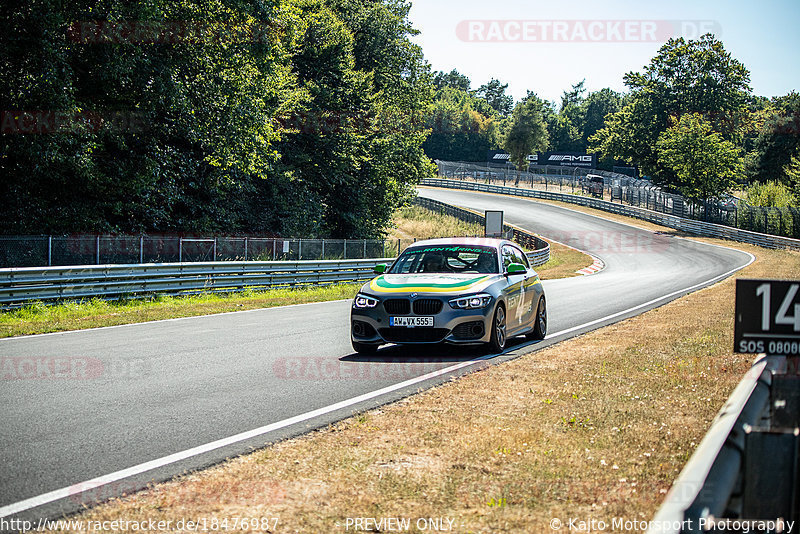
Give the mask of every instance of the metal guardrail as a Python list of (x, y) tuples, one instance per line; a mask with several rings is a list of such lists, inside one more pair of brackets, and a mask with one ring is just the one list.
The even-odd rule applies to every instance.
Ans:
[[(365, 281), (373, 277), (373, 270), (376, 264), (392, 262), (393, 257), (354, 260), (282, 261), (230, 261), (93, 265), (46, 267), (24, 267), (0, 269), (0, 306), (7, 308), (19, 306), (32, 301), (52, 301), (64, 299), (135, 297), (150, 294), (178, 295), (205, 292), (237, 292), (251, 288), (255, 289)], [(549, 261), (550, 248), (547, 242), (529, 233), (508, 227), (514, 239), (524, 246), (535, 249), (527, 255), (535, 267)], [(483, 215), (428, 199), (420, 199), (420, 205), (461, 218), (470, 218), (477, 222), (483, 222)]]
[(421, 185), (486, 192), (564, 202), (588, 207), (643, 220), (685, 232), (707, 237), (714, 237), (747, 243), (767, 248), (786, 248), (800, 251), (800, 240), (766, 234), (664, 214), (638, 207), (628, 206), (593, 198), (561, 193), (454, 180), (436, 179), (427, 179), (422, 181)]
[(550, 257), (550, 247), (548, 243), (546, 248), (527, 252), (527, 256), (532, 266), (537, 267), (543, 265), (549, 261)]
[(377, 259), (280, 262), (213, 262), (52, 267), (29, 267), (0, 269), (0, 305), (11, 307), (35, 300), (76, 299), (91, 297), (112, 298), (156, 293), (170, 295), (210, 292), (231, 292), (254, 288), (269, 288), (312, 284), (321, 285), (372, 279), (375, 264), (394, 261), (390, 258)]
[(775, 532), (788, 531), (783, 529), (757, 527), (759, 523), (797, 520), (799, 514), (797, 470), (798, 439), (800, 388), (800, 377), (797, 373), (796, 362), (787, 366), (787, 358), (762, 355), (739, 384), (718, 414), (707, 433), (673, 485), (656, 515), (650, 523), (649, 534), (668, 534), (734, 531)]

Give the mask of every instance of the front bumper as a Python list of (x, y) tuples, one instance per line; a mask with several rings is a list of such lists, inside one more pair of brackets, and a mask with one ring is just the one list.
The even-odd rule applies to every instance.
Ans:
[[(385, 343), (408, 344), (435, 343), (443, 342), (455, 344), (476, 344), (489, 342), (491, 337), (491, 324), (496, 303), (494, 299), (485, 308), (468, 310), (454, 309), (447, 302), (455, 296), (431, 298), (427, 296), (417, 299), (440, 300), (442, 304), (441, 310), (435, 313), (414, 313), (413, 299), (409, 299), (410, 305), (407, 313), (389, 312), (383, 304), (389, 299), (400, 300), (404, 297), (392, 297), (383, 299), (375, 308), (351, 308), (351, 339), (356, 342), (370, 344), (381, 344)], [(390, 327), (390, 317), (417, 317), (428, 316), (433, 317), (433, 327)]]

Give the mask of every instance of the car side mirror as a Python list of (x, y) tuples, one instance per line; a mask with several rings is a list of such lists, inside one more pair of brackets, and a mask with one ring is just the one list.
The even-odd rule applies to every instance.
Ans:
[(519, 274), (524, 274), (527, 272), (527, 268), (523, 264), (517, 263), (512, 263), (507, 266), (506, 270), (506, 274), (510, 275)]
[(374, 275), (375, 274), (381, 274), (385, 273), (388, 267), (387, 264), (376, 264), (373, 270)]

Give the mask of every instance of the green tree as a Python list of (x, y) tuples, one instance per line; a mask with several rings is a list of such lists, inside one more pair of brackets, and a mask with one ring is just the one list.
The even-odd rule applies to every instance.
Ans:
[(292, 60), (300, 85), (311, 97), (302, 110), (300, 131), (289, 133), (279, 147), (282, 168), (293, 176), (294, 188), (310, 199), (308, 225), (302, 230), (309, 235), (355, 238), (379, 236), (389, 222), (394, 209), (409, 198), (419, 180), (433, 173), (433, 166), (425, 156), (421, 145), (428, 133), (424, 126), (424, 113), (432, 101), (431, 76), (420, 50), (408, 38), (413, 32), (407, 21), (408, 4), (401, 2), (377, 2), (368, 4), (347, 0), (337, 0), (329, 7), (323, 1), (306, 1), (300, 4), (307, 28), (301, 46)]
[(496, 113), (486, 102), (465, 91), (450, 87), (443, 87), (437, 93), (426, 120), (426, 126), (432, 131), (422, 146), (430, 159), (458, 161), (484, 161), (487, 151), (498, 146), (499, 127)]
[(748, 187), (745, 191), (745, 199), (751, 204), (756, 206), (775, 207), (783, 207), (795, 205), (796, 200), (792, 190), (781, 182), (773, 181), (764, 183), (756, 182)]
[(800, 147), (799, 147), (792, 156), (789, 163), (784, 168), (784, 172), (788, 179), (788, 183), (787, 187), (792, 190), (794, 197), (795, 204), (800, 206)]
[(674, 173), (676, 180), (672, 186), (686, 198), (704, 202), (729, 190), (736, 184), (736, 178), (742, 173), (743, 163), (739, 149), (732, 143), (724, 139), (722, 135), (713, 131), (712, 126), (700, 113), (685, 114), (669, 128), (659, 136), (656, 147), (660, 164)]
[(546, 114), (546, 124), (552, 149), (557, 151), (578, 152), (583, 150), (580, 135), (580, 125), (573, 122), (567, 114), (553, 112)]
[(572, 86), (569, 91), (565, 91), (562, 96), (560, 106), (557, 110), (555, 104), (549, 103), (544, 112), (552, 149), (560, 151), (583, 152), (589, 148), (589, 138), (602, 128), (606, 116), (620, 110), (621, 96), (613, 90), (606, 88), (586, 94), (583, 81)]
[(545, 103), (530, 91), (527, 96), (515, 106), (510, 119), (508, 127), (503, 139), (503, 148), (511, 155), (510, 160), (516, 164), (518, 169), (527, 168), (526, 156), (534, 152), (545, 149), (548, 144), (548, 134), (542, 111)]
[(748, 158), (748, 176), (753, 180), (764, 181), (775, 180), (780, 181), (790, 185), (790, 178), (785, 169), (794, 153), (800, 148), (800, 94), (794, 91), (788, 94), (774, 99), (767, 105), (763, 121), (758, 129), (758, 134), (754, 141), (752, 151)]
[(684, 114), (698, 113), (726, 140), (740, 145), (748, 126), (748, 105), (751, 100), (748, 71), (742, 63), (732, 57), (713, 35), (707, 34), (697, 40), (671, 39), (663, 46), (642, 73), (629, 73), (625, 75), (625, 83), (630, 89), (629, 101), (619, 111), (608, 117), (604, 127), (590, 138), (591, 148), (604, 156), (639, 165), (643, 172), (651, 176), (655, 182), (668, 187), (676, 186), (678, 179), (671, 168), (661, 164), (655, 141), (670, 127), (671, 120), (680, 119)]
[(622, 97), (619, 93), (609, 88), (605, 88), (590, 93), (582, 103), (583, 112), (582, 116), (581, 135), (582, 145), (583, 149), (588, 149), (590, 136), (591, 137), (604, 126), (606, 117), (611, 114), (618, 112), (621, 109)]
[[(276, 157), (270, 145), (280, 136), (271, 118), (293, 99), (291, 75), (285, 55), (295, 39), (290, 30), (297, 23), (287, 6), (264, 6), (262, 12), (249, 11), (250, 4), (171, 2), (130, 3), (114, 1), (95, 6), (38, 0), (18, 4), (3, 15), (8, 27), (0, 76), (0, 96), (3, 110), (43, 110), (61, 113), (76, 119), (62, 131), (4, 135), (0, 191), (5, 207), (0, 222), (3, 232), (219, 231), (239, 228), (251, 216), (247, 200)], [(128, 40), (112, 35), (107, 42), (83, 39), (70, 31), (75, 21), (102, 22), (128, 21), (181, 21), (208, 29), (200, 38), (169, 43)], [(265, 39), (237, 41), (214, 31), (214, 24), (257, 24), (256, 14), (271, 24), (262, 24)], [(87, 128), (84, 117), (99, 118)], [(123, 120), (113, 124), (113, 115)], [(169, 39), (168, 27), (161, 27)]]
[(448, 74), (443, 71), (439, 71), (434, 74), (433, 83), (435, 88), (438, 90), (448, 87), (458, 89), (462, 91), (469, 91), (471, 83), (470, 79), (456, 70), (457, 69), (452, 69)]
[(569, 91), (565, 91), (562, 95), (561, 106), (561, 110), (565, 110), (571, 107), (579, 108), (585, 99), (584, 94), (586, 93), (585, 84), (585, 78), (573, 86)]
[[(409, 3), (399, 0), (377, 0), (366, 4), (352, 0), (271, 0), (256, 3), (243, 0), (157, 0), (135, 3), (117, 0), (89, 5), (46, 0), (17, 3), (2, 13), (4, 61), (0, 61), (0, 110), (50, 110), (76, 117), (136, 117), (136, 123), (119, 128), (78, 122), (66, 132), (34, 134), (5, 134), (1, 137), (0, 232), (9, 233), (182, 231), (187, 232), (273, 232), (285, 235), (353, 237), (380, 236), (394, 209), (411, 195), (415, 183), (434, 171), (421, 146), (427, 134), (423, 118), (432, 98), (432, 76), (419, 48), (410, 41), (415, 32), (407, 19)], [(109, 26), (113, 21), (139, 21), (166, 31), (165, 40), (126, 41), (125, 33), (107, 32), (106, 39), (84, 41), (71, 34), (70, 25), (78, 20)], [(191, 38), (168, 32), (173, 20), (202, 31)]]
[(498, 80), (493, 78), (487, 83), (479, 87), (475, 95), (483, 99), (502, 117), (508, 117), (514, 106), (514, 102), (512, 96), (505, 94), (509, 84), (503, 84)]

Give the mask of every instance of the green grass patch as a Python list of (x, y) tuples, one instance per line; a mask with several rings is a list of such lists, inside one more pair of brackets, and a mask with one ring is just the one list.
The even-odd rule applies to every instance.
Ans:
[(262, 291), (248, 290), (238, 293), (207, 293), (177, 297), (158, 295), (146, 299), (109, 301), (100, 299), (69, 301), (51, 305), (36, 302), (19, 309), (0, 313), (0, 337), (7, 337), (135, 323), (166, 319), (212, 314), (306, 303), (348, 299), (354, 296), (362, 283), (322, 286), (308, 286), (296, 288), (271, 289)]

